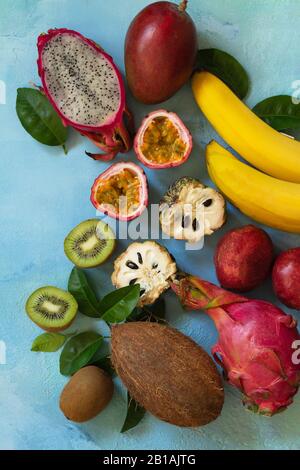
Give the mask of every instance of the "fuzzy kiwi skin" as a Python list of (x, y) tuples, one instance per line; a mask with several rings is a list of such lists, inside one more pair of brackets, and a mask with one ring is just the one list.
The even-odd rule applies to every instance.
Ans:
[(175, 425), (185, 427), (193, 427), (205, 425), (216, 419), (220, 415), (224, 400), (224, 392), (221, 378), (214, 363), (208, 354), (191, 339), (169, 326), (148, 322), (135, 322), (112, 326), (112, 362), (117, 373), (133, 398), (148, 411), (160, 419)]
[(74, 374), (63, 390), (60, 397), (60, 408), (66, 418), (72, 421), (80, 423), (90, 420), (99, 414), (108, 404), (113, 396), (114, 386), (112, 379), (105, 371), (95, 366), (88, 366), (81, 369)]

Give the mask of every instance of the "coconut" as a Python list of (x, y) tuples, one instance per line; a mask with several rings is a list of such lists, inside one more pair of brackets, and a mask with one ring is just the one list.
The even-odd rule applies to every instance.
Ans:
[(220, 376), (213, 361), (207, 353), (191, 339), (169, 326), (147, 322), (133, 322), (112, 326), (112, 362), (117, 373), (133, 398), (148, 411), (160, 419), (175, 425), (189, 427), (205, 425), (216, 419), (221, 414), (224, 398), (224, 393)]

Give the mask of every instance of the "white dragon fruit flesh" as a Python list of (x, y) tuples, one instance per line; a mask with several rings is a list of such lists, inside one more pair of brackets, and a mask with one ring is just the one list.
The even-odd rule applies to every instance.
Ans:
[(120, 73), (110, 56), (104, 52), (100, 46), (75, 31), (63, 28), (50, 30), (45, 34), (41, 34), (38, 39), (38, 70), (42, 83), (42, 90), (61, 118), (64, 126), (71, 126), (89, 139), (105, 153), (99, 155), (87, 154), (95, 159), (110, 160), (119, 152), (127, 152), (131, 146), (131, 139), (123, 121), (124, 114), (127, 114), (130, 121), (130, 114), (126, 108), (124, 84)]

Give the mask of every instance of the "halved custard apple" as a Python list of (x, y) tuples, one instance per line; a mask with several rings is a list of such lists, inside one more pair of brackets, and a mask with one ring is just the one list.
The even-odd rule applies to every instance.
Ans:
[(206, 186), (196, 179), (189, 177), (182, 177), (172, 184), (162, 199), (159, 206), (161, 227), (163, 232), (173, 238), (180, 240), (185, 240), (190, 243), (195, 243), (199, 241), (206, 235), (210, 235), (220, 228), (226, 222), (226, 202), (222, 195), (214, 189)]
[(132, 243), (115, 261), (114, 266), (114, 271), (112, 275), (112, 282), (115, 287), (119, 288), (135, 284), (140, 284), (140, 297), (139, 306), (148, 305), (154, 303), (163, 292), (169, 288), (170, 284), (171, 278), (177, 271), (176, 263), (166, 248), (154, 241), (146, 241), (141, 243), (137, 242)]

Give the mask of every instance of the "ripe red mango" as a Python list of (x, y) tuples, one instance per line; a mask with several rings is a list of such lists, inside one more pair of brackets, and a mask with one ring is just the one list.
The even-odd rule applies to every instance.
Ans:
[(149, 5), (140, 12), (133, 20), (128, 30), (125, 43), (125, 58), (126, 76), (130, 90), (137, 100), (147, 104), (153, 104), (163, 102), (175, 94), (188, 80), (192, 74), (197, 52), (197, 34), (194, 22), (185, 10), (188, 1), (183, 1), (178, 5), (174, 3), (161, 1)]

